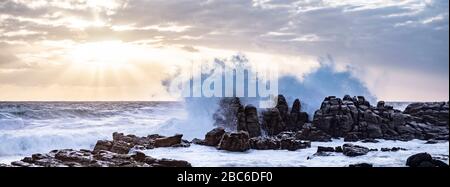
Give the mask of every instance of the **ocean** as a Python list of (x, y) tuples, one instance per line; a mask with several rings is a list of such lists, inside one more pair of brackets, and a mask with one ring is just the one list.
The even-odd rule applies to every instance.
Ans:
[[(112, 132), (122, 132), (126, 134), (134, 134), (138, 136), (145, 136), (151, 134), (172, 135), (176, 133), (182, 133), (184, 139), (203, 138), (205, 133), (213, 128), (210, 115), (190, 115), (192, 108), (187, 106), (182, 102), (0, 102), (0, 163), (7, 163), (35, 153), (45, 153), (55, 149), (92, 149), (97, 141), (103, 139), (112, 139)], [(422, 141), (416, 140), (408, 142), (401, 142), (383, 141), (375, 145), (369, 145), (375, 148), (380, 146), (391, 147), (396, 146), (409, 148), (409, 152), (397, 153), (379, 153), (375, 155), (370, 154), (359, 158), (350, 158), (338, 157), (333, 161), (333, 156), (326, 158), (305, 159), (312, 155), (318, 145), (329, 146), (342, 145), (342, 140), (338, 139), (328, 143), (319, 143), (313, 142), (313, 148), (291, 152), (287, 151), (259, 151), (253, 150), (246, 153), (233, 153), (221, 151), (202, 146), (194, 145), (189, 148), (162, 148), (146, 151), (147, 154), (154, 157), (184, 159), (192, 162), (194, 166), (329, 166), (339, 166), (370, 158), (379, 165), (401, 166), (409, 154), (426, 151), (448, 163), (448, 142), (429, 145)], [(388, 103), (401, 110), (405, 108), (408, 103)], [(327, 162), (317, 162), (327, 158)]]

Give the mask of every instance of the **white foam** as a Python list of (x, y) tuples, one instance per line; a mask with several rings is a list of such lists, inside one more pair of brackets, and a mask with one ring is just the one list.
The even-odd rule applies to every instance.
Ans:
[[(312, 156), (317, 150), (317, 146), (329, 146), (334, 147), (344, 144), (343, 140), (335, 140), (332, 142), (313, 142), (311, 148), (294, 151), (280, 150), (252, 150), (242, 153), (230, 152), (217, 149), (213, 147), (194, 145), (188, 148), (159, 148), (145, 151), (146, 154), (157, 158), (169, 158), (189, 161), (193, 166), (200, 167), (233, 167), (237, 166), (242, 167), (297, 167), (301, 166), (316, 167), (326, 167), (333, 166), (340, 167), (363, 162), (370, 163), (377, 167), (401, 167), (405, 166), (406, 160), (411, 155), (422, 152), (428, 152), (433, 156), (441, 158), (448, 163), (449, 143), (425, 144), (425, 141), (415, 140), (407, 142), (395, 141), (390, 141), (380, 140), (380, 143), (365, 143), (357, 142), (353, 144), (380, 149), (384, 147), (388, 148), (395, 147), (400, 147), (408, 149), (407, 151), (389, 152), (384, 152), (378, 151), (374, 152), (370, 152), (366, 155), (355, 157), (349, 157), (345, 156), (341, 153), (332, 153), (332, 156)], [(313, 157), (310, 159), (306, 158)]]

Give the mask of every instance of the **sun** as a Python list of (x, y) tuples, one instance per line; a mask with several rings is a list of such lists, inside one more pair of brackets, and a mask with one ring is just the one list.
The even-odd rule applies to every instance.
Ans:
[(112, 68), (120, 68), (128, 65), (133, 58), (133, 54), (140, 50), (137, 50), (133, 45), (121, 42), (122, 41), (103, 41), (99, 42), (93, 42), (89, 43), (79, 44), (75, 46), (70, 50), (69, 55), (70, 60), (75, 64), (84, 66), (87, 68), (101, 69)]

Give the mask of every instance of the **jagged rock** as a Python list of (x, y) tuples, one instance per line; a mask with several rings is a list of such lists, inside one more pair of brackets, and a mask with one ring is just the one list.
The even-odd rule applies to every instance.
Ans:
[(264, 150), (275, 150), (280, 149), (280, 141), (277, 139), (273, 137), (255, 137), (250, 139), (250, 145), (251, 149)]
[(370, 150), (368, 148), (361, 146), (350, 144), (345, 144), (342, 146), (343, 150), (343, 154), (347, 156), (352, 157), (359, 156), (367, 154)]
[(412, 167), (448, 167), (448, 164), (445, 163), (441, 161), (434, 159), (433, 159), (431, 155), (427, 153), (419, 153), (408, 157), (406, 164), (407, 166)]
[(244, 131), (240, 131), (236, 132), (232, 132), (230, 133), (228, 132), (224, 134), (218, 146), (218, 149), (223, 150), (239, 152), (243, 152), (248, 150), (249, 148), (250, 150), (249, 136), (248, 132)]
[(133, 144), (123, 141), (113, 141), (113, 144), (110, 150), (112, 152), (120, 154), (128, 154), (129, 152), (134, 146)]
[(208, 132), (205, 136), (204, 145), (213, 146), (217, 146), (222, 138), (225, 132), (224, 128), (220, 127), (218, 127)]
[(280, 149), (285, 149), (290, 151), (294, 151), (299, 149), (303, 149), (311, 147), (311, 143), (308, 141), (304, 141), (298, 140), (291, 138), (287, 139), (281, 139), (280, 142)]
[(213, 126), (222, 127), (227, 130), (233, 131), (237, 130), (237, 127), (240, 126), (244, 125), (245, 121), (245, 114), (243, 114), (243, 106), (242, 106), (239, 98), (235, 97), (226, 97), (221, 99), (219, 103), (219, 107), (215, 113), (213, 114), (213, 118), (215, 122)]
[(94, 153), (103, 150), (121, 154), (125, 154), (129, 153), (131, 149), (151, 149), (159, 147), (189, 147), (190, 143), (186, 140), (182, 140), (183, 135), (179, 134), (169, 137), (165, 137), (157, 134), (149, 135), (146, 137), (138, 137), (134, 135), (125, 135), (122, 133), (113, 132), (113, 141), (103, 140), (98, 140), (94, 148)]
[(296, 137), (297, 139), (313, 141), (326, 142), (332, 141), (331, 140), (331, 136), (313, 126), (309, 123), (306, 123), (303, 127), (301, 131), (298, 131)]
[(346, 94), (342, 100), (333, 96), (326, 97), (322, 103), (320, 109), (315, 112), (313, 120), (313, 126), (336, 138), (343, 137), (348, 141), (356, 141), (368, 138), (379, 138), (396, 140), (427, 139), (448, 139), (448, 103), (414, 103), (408, 106), (404, 113), (395, 109), (391, 106), (387, 106), (384, 101), (379, 101), (376, 107), (371, 106), (369, 102), (364, 97), (360, 96), (352, 98)]
[(266, 110), (268, 111), (263, 112), (263, 126), (269, 136), (273, 136), (278, 134), (283, 131), (285, 127), (285, 123), (284, 123), (279, 111), (277, 108), (274, 108), (270, 109)]
[(290, 115), (289, 116), (289, 120), (287, 123), (286, 129), (284, 130), (290, 130), (297, 131), (302, 129), (303, 125), (309, 121), (309, 117), (307, 113), (301, 111), (301, 103), (299, 99), (296, 99), (293, 104)]
[(258, 115), (256, 107), (255, 107), (251, 105), (247, 105), (245, 108), (245, 114), (246, 122), (245, 120), (246, 129), (245, 129), (249, 134), (250, 137), (256, 137), (261, 135), (261, 131), (259, 123)]
[(93, 151), (87, 150), (81, 150), (64, 149), (60, 150), (54, 150), (46, 154), (35, 154), (30, 157), (26, 157), (19, 161), (15, 161), (11, 163), (12, 166), (23, 167), (191, 167), (191, 164), (185, 161), (166, 159), (157, 159), (147, 156), (141, 152), (137, 152), (133, 155), (113, 153), (113, 152), (102, 150)]
[(250, 141), (250, 145), (251, 149), (266, 150), (276, 150), (283, 149), (293, 151), (300, 149), (304, 149), (310, 147), (311, 147), (311, 145), (310, 141), (302, 141), (295, 138), (295, 133), (290, 134), (286, 133), (281, 133), (277, 136), (267, 137), (259, 137), (251, 138)]
[(154, 146), (157, 147), (169, 147), (177, 145), (182, 143), (182, 134), (176, 134), (176, 135), (169, 137), (163, 137), (154, 139)]
[(359, 140), (360, 139), (358, 135), (359, 134), (361, 133), (349, 133), (345, 135), (344, 138), (344, 142), (355, 142)]
[(277, 103), (275, 107), (276, 108), (278, 109), (280, 116), (281, 117), (283, 122), (285, 123), (290, 119), (288, 119), (289, 117), (288, 112), (289, 108), (286, 100), (284, 96), (282, 95), (278, 95), (277, 99)]
[(94, 148), (94, 152), (97, 152), (101, 150), (105, 150), (107, 151), (111, 150), (112, 146), (113, 146), (113, 142), (112, 141), (102, 140), (98, 140)]
[(356, 164), (350, 164), (349, 167), (363, 167), (368, 168), (373, 167), (373, 165), (368, 163), (360, 163)]
[(428, 123), (439, 126), (447, 126), (448, 128), (449, 122), (449, 112), (448, 114), (449, 106), (449, 102), (428, 102), (424, 103), (413, 103), (407, 106), (404, 112), (405, 113), (420, 118), (422, 123)]

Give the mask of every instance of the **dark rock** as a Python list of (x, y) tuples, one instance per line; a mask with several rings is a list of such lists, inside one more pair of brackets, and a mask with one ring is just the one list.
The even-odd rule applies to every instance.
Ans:
[(249, 136), (247, 132), (245, 131), (240, 131), (238, 132), (234, 132), (228, 133), (228, 132), (224, 134), (218, 146), (218, 149), (230, 151), (241, 152), (248, 151), (246, 150), (250, 149)]
[(176, 135), (169, 137), (158, 138), (154, 140), (154, 146), (157, 147), (170, 147), (179, 144), (183, 143), (182, 142), (182, 134), (176, 134)]
[(315, 127), (313, 127), (310, 123), (306, 123), (303, 127), (301, 131), (298, 131), (296, 137), (297, 139), (313, 141), (326, 142), (332, 141), (331, 140), (331, 136), (320, 130)]
[(433, 159), (431, 155), (427, 153), (419, 153), (408, 157), (406, 164), (407, 166), (412, 167), (448, 167), (448, 164), (439, 160)]
[(246, 127), (246, 131), (248, 132), (250, 137), (256, 137), (261, 135), (261, 131), (258, 119), (258, 115), (256, 107), (255, 107), (251, 105), (247, 105), (245, 108)]
[(342, 153), (343, 151), (343, 150), (342, 146), (338, 146), (336, 147), (335, 148), (335, 152)]
[(335, 152), (335, 149), (332, 147), (328, 147), (318, 146), (317, 151), (318, 152)]
[(122, 141), (113, 141), (113, 144), (110, 150), (112, 152), (120, 154), (128, 154), (130, 150), (134, 147), (134, 145), (130, 143)]
[(285, 123), (284, 123), (279, 111), (277, 108), (274, 108), (270, 109), (266, 110), (268, 111), (263, 112), (263, 126), (269, 136), (273, 136), (278, 134), (283, 131), (285, 127)]
[(356, 164), (350, 164), (349, 167), (361, 167), (368, 168), (373, 167), (373, 165), (368, 163), (360, 163)]
[(360, 139), (358, 135), (360, 133), (349, 133), (345, 135), (344, 138), (344, 142), (355, 142), (359, 140)]
[(435, 144), (439, 142), (435, 140), (427, 140), (429, 141), (425, 142), (425, 144)]
[(367, 143), (379, 143), (379, 141), (374, 139), (368, 138), (369, 139), (365, 139), (360, 142)]
[(291, 138), (287, 139), (284, 139), (280, 140), (280, 149), (285, 149), (290, 151), (294, 151), (300, 149), (304, 149), (310, 147), (311, 147), (311, 143), (308, 141), (304, 141), (298, 140)]
[(394, 147), (392, 148), (381, 148), (381, 151), (384, 152), (393, 152), (402, 151), (406, 151), (407, 149), (399, 147)]
[(158, 160), (155, 162), (158, 166), (163, 167), (192, 167), (190, 163), (186, 161), (181, 160), (165, 159), (160, 159), (162, 160)]
[(201, 145), (206, 145), (204, 140), (199, 139), (197, 138), (193, 138), (195, 139), (191, 140), (191, 143)]
[(341, 147), (343, 147), (343, 154), (347, 156), (352, 157), (364, 155), (368, 153), (369, 151), (369, 149), (365, 147), (351, 144), (345, 144)]
[[(233, 131), (237, 130), (237, 128), (239, 125), (241, 128), (245, 128), (245, 115), (243, 106), (242, 106), (239, 98), (235, 97), (225, 97), (220, 100), (218, 109), (213, 115), (214, 122), (214, 126), (221, 127), (222, 127), (227, 130)], [(238, 129), (239, 130), (247, 130), (245, 129)]]
[(284, 96), (282, 95), (278, 95), (277, 99), (277, 103), (275, 108), (277, 108), (279, 112), (281, 118), (284, 123), (287, 123), (289, 119), (288, 112), (289, 108), (286, 100)]
[(412, 167), (418, 167), (421, 163), (426, 161), (427, 162), (431, 162), (433, 160), (431, 155), (427, 153), (420, 153), (413, 155), (409, 157), (408, 158), (406, 164), (407, 166)]
[(217, 146), (222, 138), (222, 137), (225, 133), (225, 132), (224, 128), (220, 127), (218, 127), (208, 132), (205, 136), (204, 145), (213, 146)]
[(97, 152), (102, 150), (109, 151), (110, 151), (113, 145), (113, 142), (112, 141), (102, 140), (98, 140), (94, 148), (94, 152)]
[(192, 167), (187, 161), (164, 159), (159, 160), (148, 156), (141, 152), (136, 152), (132, 155), (114, 153), (109, 151), (103, 150), (92, 151), (88, 150), (81, 150), (63, 149), (61, 150), (54, 150), (47, 154), (37, 154), (33, 157), (26, 157), (20, 161), (16, 161), (11, 163), (13, 166), (22, 167)]
[(291, 111), (291, 112), (289, 115), (289, 120), (287, 123), (287, 125), (285, 130), (290, 130), (297, 131), (302, 129), (303, 125), (309, 121), (309, 117), (307, 113), (301, 111), (301, 103), (299, 99), (296, 99), (293, 104)]
[(250, 145), (251, 149), (264, 150), (276, 150), (280, 149), (280, 141), (277, 139), (273, 137), (255, 137), (250, 139)]

